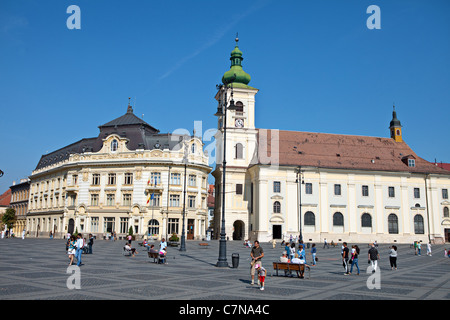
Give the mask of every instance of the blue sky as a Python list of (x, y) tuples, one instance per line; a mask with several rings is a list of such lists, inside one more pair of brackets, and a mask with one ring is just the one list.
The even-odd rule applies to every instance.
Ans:
[[(450, 0), (359, 0), (279, 1), (271, 0), (223, 2), (209, 0), (179, 1), (48, 0), (44, 1), (2, 0), (0, 4), (0, 151), (0, 168), (6, 173), (0, 180), (0, 192), (4, 191), (16, 180), (29, 176), (42, 155), (82, 139), (98, 136), (98, 126), (124, 114), (130, 96), (137, 115), (162, 132), (171, 132), (179, 128), (193, 129), (195, 121), (202, 121), (203, 132), (216, 126), (215, 112), (217, 108), (214, 98), (216, 86), (230, 66), (229, 55), (233, 49), (235, 36), (238, 31), (244, 58), (243, 67), (252, 77), (250, 85), (259, 89), (256, 104), (256, 125), (260, 128), (388, 137), (393, 102), (403, 126), (403, 138), (418, 155), (429, 161), (450, 162), (448, 124), (450, 117)], [(81, 8), (81, 30), (70, 30), (66, 27), (67, 7), (74, 4)], [(369, 30), (366, 25), (368, 6), (379, 5), (381, 12), (381, 30)]]

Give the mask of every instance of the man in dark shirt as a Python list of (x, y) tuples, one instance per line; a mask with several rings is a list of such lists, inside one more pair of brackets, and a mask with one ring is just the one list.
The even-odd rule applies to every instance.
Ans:
[(262, 265), (262, 263), (261, 259), (264, 257), (264, 253), (262, 248), (260, 247), (259, 242), (257, 239), (254, 243), (254, 246), (251, 251), (251, 255), (250, 253), (252, 259), (251, 266), (251, 273), (252, 283), (250, 284), (254, 285), (255, 267), (256, 264), (261, 265)]
[(344, 242), (343, 245), (343, 255), (342, 253), (343, 264), (345, 271), (344, 275), (348, 275), (349, 273), (348, 265), (349, 257), (349, 249), (346, 242)]
[(372, 272), (376, 272), (377, 266), (377, 261), (379, 258), (379, 254), (376, 248), (375, 249), (375, 244), (372, 243), (371, 247), (368, 252), (368, 262), (372, 264)]

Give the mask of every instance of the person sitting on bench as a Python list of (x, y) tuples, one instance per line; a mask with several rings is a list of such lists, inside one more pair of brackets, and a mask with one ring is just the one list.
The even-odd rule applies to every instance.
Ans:
[(125, 245), (125, 250), (131, 252), (133, 258), (136, 255), (134, 254), (138, 254), (138, 253), (135, 248), (132, 248), (128, 242)]

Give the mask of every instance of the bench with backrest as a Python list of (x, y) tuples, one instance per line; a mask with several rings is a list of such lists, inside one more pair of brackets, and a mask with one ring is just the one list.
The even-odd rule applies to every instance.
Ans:
[(299, 278), (303, 278), (304, 273), (306, 268), (307, 271), (308, 269), (308, 278), (310, 278), (310, 268), (308, 265), (304, 264), (293, 263), (281, 262), (273, 262), (273, 269), (276, 270), (276, 274), (278, 277), (278, 270), (285, 270), (289, 272), (289, 273), (292, 271), (296, 271)]
[(153, 258), (153, 262), (158, 264), (160, 263), (162, 259), (159, 253), (160, 252), (154, 252), (148, 251), (148, 256), (149, 258)]

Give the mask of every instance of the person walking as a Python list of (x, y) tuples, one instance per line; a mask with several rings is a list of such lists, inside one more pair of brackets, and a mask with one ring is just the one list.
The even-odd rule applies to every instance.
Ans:
[(372, 272), (376, 272), (378, 259), (379, 259), (379, 254), (377, 249), (376, 249), (374, 244), (372, 242), (371, 247), (368, 252), (368, 263), (371, 264), (372, 268)]
[(22, 232), (22, 239), (25, 239), (26, 232), (25, 228)]
[(324, 244), (323, 248), (324, 250), (326, 246), (328, 250), (328, 247), (329, 249), (326, 237), (324, 240)]
[(88, 250), (89, 254), (92, 254), (93, 253), (92, 248), (92, 247), (94, 243), (94, 238), (92, 234), (89, 234), (89, 243), (88, 241), (89, 252)]
[(394, 244), (390, 249), (389, 253), (389, 257), (391, 268), (391, 270), (397, 270), (397, 248)]
[(67, 253), (69, 256), (69, 265), (70, 267), (73, 263), (73, 261), (76, 251), (76, 240), (74, 236), (72, 236), (68, 239), (67, 248)]
[(360, 271), (358, 262), (358, 258), (360, 251), (359, 247), (357, 245), (353, 245), (352, 248), (351, 257), (350, 262), (351, 260), (351, 266), (350, 271), (349, 273), (351, 274), (353, 270), (353, 268), (356, 264), (357, 271), (357, 275), (361, 274), (360, 273)]
[(313, 242), (311, 250), (312, 260), (312, 266), (315, 266), (316, 264), (316, 259), (317, 249), (314, 243)]
[(77, 260), (77, 266), (81, 266), (82, 262), (81, 256), (83, 251), (84, 241), (80, 232), (77, 236), (76, 247), (76, 251), (75, 256)]
[(344, 275), (349, 275), (349, 270), (348, 266), (349, 260), (349, 249), (346, 242), (343, 242), (342, 251), (342, 256), (343, 264), (345, 271)]
[(418, 241), (417, 246), (417, 250), (418, 254), (416, 255), (421, 256), (421, 241)]
[(431, 242), (428, 242), (427, 245), (427, 256), (432, 256)]
[(166, 238), (162, 238), (161, 242), (160, 243), (160, 251), (166, 248), (167, 248), (167, 243), (165, 239)]
[(251, 251), (250, 255), (252, 260), (251, 263), (251, 277), (252, 281), (251, 284), (254, 285), (255, 269), (255, 265), (263, 266), (262, 265), (262, 260), (261, 260), (264, 256), (264, 252), (261, 246), (260, 245), (258, 240), (255, 240), (254, 245)]
[(262, 291), (264, 290), (264, 286), (266, 274), (266, 270), (259, 264), (257, 264), (256, 263), (255, 268), (258, 273), (258, 281), (260, 285), (260, 290)]

